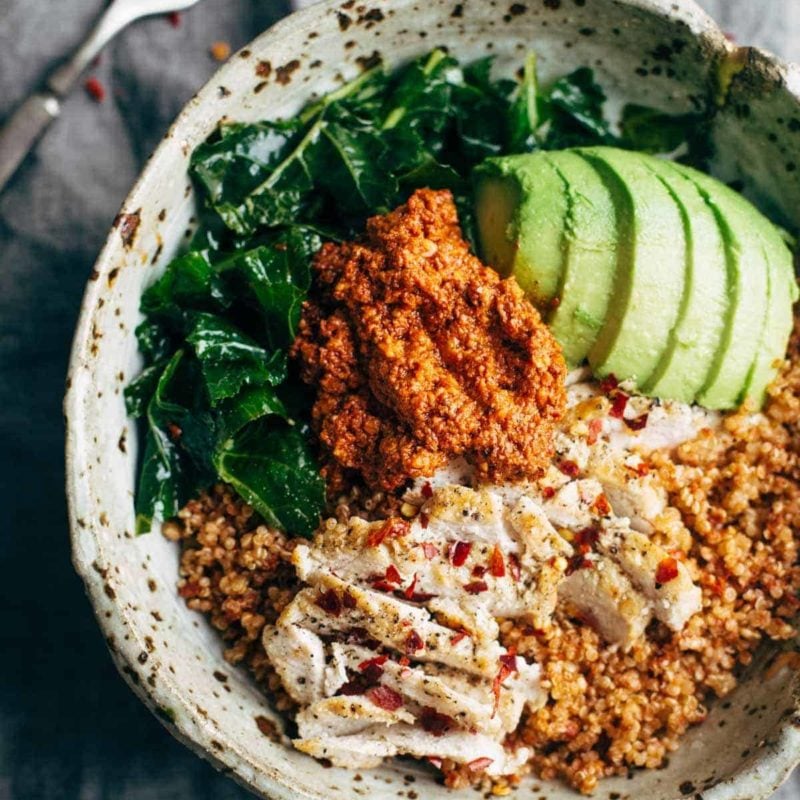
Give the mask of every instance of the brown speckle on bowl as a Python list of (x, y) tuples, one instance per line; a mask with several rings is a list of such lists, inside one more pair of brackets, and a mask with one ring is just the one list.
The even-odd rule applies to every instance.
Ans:
[(300, 61), (297, 59), (293, 59), (276, 69), (276, 82), (282, 85), (288, 85), (291, 81), (292, 75), (300, 66)]
[(141, 208), (131, 213), (122, 213), (118, 214), (113, 223), (113, 227), (117, 228), (125, 248), (130, 248), (133, 242), (140, 223)]
[(362, 70), (366, 71), (367, 70), (377, 66), (382, 62), (382, 56), (379, 51), (375, 50), (368, 56), (360, 56), (356, 58), (356, 62)]

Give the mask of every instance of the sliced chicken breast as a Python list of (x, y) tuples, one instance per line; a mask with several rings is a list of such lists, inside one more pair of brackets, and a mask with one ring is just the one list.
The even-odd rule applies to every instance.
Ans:
[(425, 732), (416, 726), (398, 724), (388, 728), (378, 727), (357, 735), (338, 737), (324, 737), (294, 740), (295, 748), (317, 758), (329, 759), (335, 766), (366, 768), (378, 766), (384, 758), (397, 755), (408, 755), (420, 758), (450, 759), (491, 776), (514, 774), (525, 764), (532, 754), (528, 748), (521, 747), (514, 751), (506, 750), (502, 744), (485, 735), (460, 731), (449, 732), (440, 736)]
[(575, 613), (596, 629), (606, 641), (618, 644), (627, 649), (638, 639), (642, 637), (652, 616), (651, 606), (614, 562), (606, 557), (589, 560), (590, 566), (578, 569), (563, 581), (559, 588), (559, 596), (571, 612)]

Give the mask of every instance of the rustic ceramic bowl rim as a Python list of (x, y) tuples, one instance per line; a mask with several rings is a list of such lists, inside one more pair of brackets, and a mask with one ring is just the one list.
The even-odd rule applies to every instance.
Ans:
[[(95, 608), (99, 608), (104, 592), (104, 581), (94, 565), (82, 555), (77, 539), (96, 534), (97, 521), (84, 514), (86, 491), (80, 476), (82, 436), (85, 421), (80, 392), (73, 390), (70, 379), (64, 402), (66, 423), (66, 486), (74, 567), (83, 580), (88, 597)], [(256, 763), (228, 742), (223, 755), (214, 751), (210, 732), (203, 727), (186, 730), (174, 725), (166, 725), (173, 735), (216, 767), (225, 769), (244, 785), (257, 792), (266, 791), (278, 798), (293, 798), (290, 776), (278, 781), (265, 771), (263, 764)], [(763, 800), (785, 779), (800, 760), (800, 733), (785, 725), (776, 749), (764, 751), (764, 756), (729, 782), (723, 797), (733, 800), (746, 797), (756, 800)], [(74, 337), (68, 374), (75, 375), (86, 365), (82, 354), (91, 335), (94, 314), (101, 291), (102, 277), (108, 276), (120, 251), (119, 233), (112, 229), (95, 264), (92, 278), (87, 284)], [(684, 20), (693, 37), (703, 37), (717, 54), (735, 49), (714, 22), (691, 0), (615, 0), (621, 4), (667, 18)], [(179, 138), (182, 131), (203, 108), (210, 105), (230, 68), (230, 62), (221, 67), (185, 106), (167, 132), (165, 140)], [(259, 36), (254, 42), (270, 37), (278, 39), (310, 27), (323, 14), (339, 5), (340, 0), (325, 0), (284, 18)], [(785, 62), (770, 53), (754, 48), (745, 48), (758, 56), (768, 80), (783, 82), (800, 104), (800, 65)], [(120, 661), (134, 662), (143, 645), (132, 638), (130, 642), (117, 642), (122, 658), (114, 659), (128, 684), (150, 709), (158, 715), (159, 705), (145, 686), (132, 680), (122, 669)], [(151, 168), (166, 147), (166, 140), (156, 149), (122, 205), (122, 209), (133, 209), (141, 205), (139, 198)], [(160, 693), (166, 691), (179, 707), (191, 708), (182, 687), (167, 675), (162, 675)], [(117, 623), (98, 614), (98, 621), (105, 634), (111, 635)], [(752, 794), (752, 780), (760, 789), (759, 795)], [(126, 620), (126, 609), (119, 607), (119, 615)], [(258, 782), (251, 777), (251, 773), (259, 775)]]

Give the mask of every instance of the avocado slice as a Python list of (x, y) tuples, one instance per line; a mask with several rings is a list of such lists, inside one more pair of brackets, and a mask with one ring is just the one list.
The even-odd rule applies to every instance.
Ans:
[(713, 366), (722, 340), (729, 297), (725, 244), (715, 216), (695, 184), (669, 162), (654, 158), (647, 161), (649, 167), (671, 194), (680, 211), (685, 235), (687, 273), (681, 305), (675, 325), (669, 332), (667, 348), (654, 372), (642, 389), (647, 394), (693, 403), (704, 385)]
[(730, 188), (701, 172), (681, 164), (673, 164), (673, 168), (690, 178), (698, 188), (715, 216), (725, 242), (728, 276), (729, 307), (725, 319), (723, 336), (711, 370), (697, 397), (699, 403), (707, 408), (728, 409), (737, 407), (743, 400), (760, 345), (767, 311), (768, 289), (767, 267), (761, 238), (754, 230), (754, 226), (760, 226), (760, 216), (746, 200)]
[(619, 231), (627, 231), (618, 241), (618, 260), (611, 302), (605, 322), (587, 357), (595, 375), (615, 374), (619, 378), (631, 379), (638, 387), (646, 384), (667, 348), (669, 332), (673, 329), (679, 314), (685, 283), (685, 239), (680, 211), (673, 197), (647, 165), (648, 158), (641, 154), (605, 147), (576, 150), (596, 169), (608, 186), (614, 200)]
[(558, 172), (567, 188), (568, 204), (565, 232), (566, 262), (558, 292), (558, 303), (547, 320), (552, 332), (561, 345), (566, 360), (573, 366), (581, 363), (586, 357), (605, 321), (613, 288), (617, 261), (617, 222), (614, 204), (610, 191), (594, 167), (577, 153), (567, 150), (547, 152), (546, 156)]
[(542, 310), (547, 309), (558, 289), (565, 260), (563, 239), (568, 208), (566, 187), (558, 173), (542, 152), (486, 159), (475, 171), (475, 200), (479, 237), (484, 261), (505, 276), (513, 275), (532, 302)]
[(798, 285), (795, 273), (792, 253), (776, 227), (765, 217), (759, 214), (758, 231), (762, 241), (765, 260), (768, 267), (768, 306), (758, 352), (745, 387), (744, 400), (750, 400), (756, 408), (763, 405), (767, 389), (776, 377), (779, 365), (785, 357), (788, 341), (794, 325), (793, 305), (798, 300)]

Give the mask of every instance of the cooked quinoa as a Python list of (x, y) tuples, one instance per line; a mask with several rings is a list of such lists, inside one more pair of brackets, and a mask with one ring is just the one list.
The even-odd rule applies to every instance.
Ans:
[[(515, 738), (537, 750), (530, 767), (542, 779), (562, 778), (584, 793), (592, 792), (602, 777), (626, 773), (636, 767), (659, 767), (689, 726), (703, 721), (709, 699), (726, 695), (736, 686), (736, 666), (749, 664), (755, 649), (764, 639), (783, 640), (795, 635), (789, 620), (797, 614), (800, 576), (796, 530), (800, 529), (800, 334), (794, 333), (789, 360), (771, 390), (763, 415), (755, 419), (745, 411), (726, 417), (721, 428), (680, 446), (671, 456), (653, 455), (650, 467), (657, 471), (692, 538), (685, 562), (703, 592), (703, 608), (678, 635), (656, 625), (627, 652), (604, 643), (594, 630), (558, 612), (550, 629), (541, 631), (509, 621), (501, 625), (503, 644), (542, 666), (544, 685), (551, 697), (547, 705), (524, 719)], [(182, 545), (179, 590), (190, 608), (206, 613), (225, 641), (225, 657), (231, 664), (244, 664), (275, 698), (279, 710), (291, 705), (266, 661), (260, 634), (265, 624), (274, 621), (296, 592), (296, 579), (288, 559), (295, 542), (265, 525), (228, 487), (218, 486), (187, 505), (176, 520), (164, 524), (164, 534)], [(391, 494), (367, 497), (356, 491), (336, 502), (330, 512), (342, 521), (352, 514), (373, 518), (404, 510)], [(444, 763), (445, 781), (455, 788), (475, 781), (465, 770)], [(520, 778), (516, 776), (494, 784), (494, 795), (507, 795)]]

